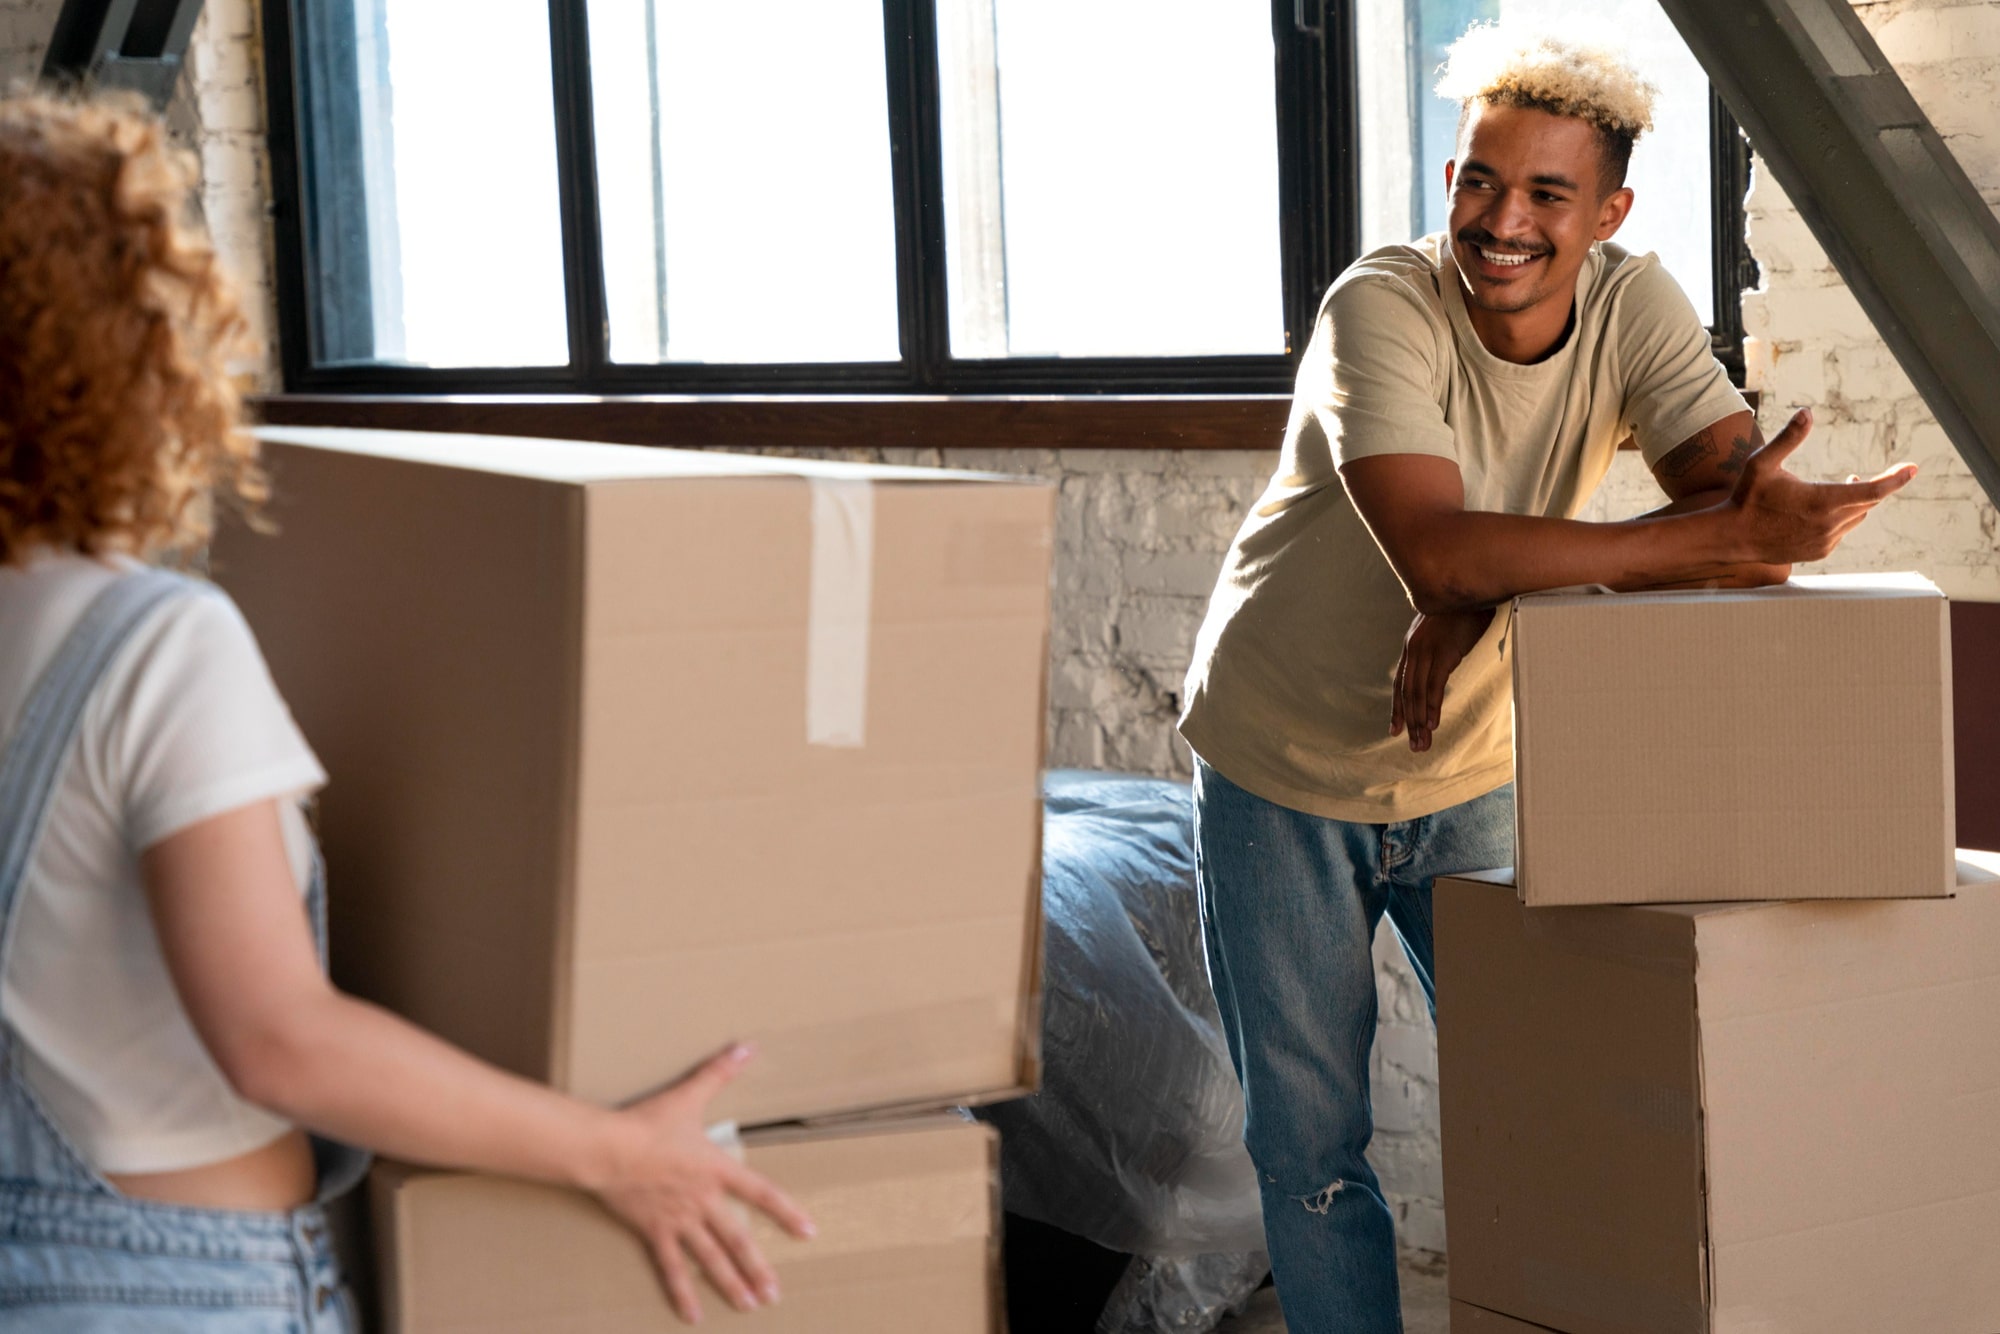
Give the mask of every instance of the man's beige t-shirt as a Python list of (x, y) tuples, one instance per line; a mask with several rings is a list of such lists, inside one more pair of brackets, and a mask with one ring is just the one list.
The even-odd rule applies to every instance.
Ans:
[(1652, 255), (1634, 256), (1612, 243), (1596, 245), (1579, 273), (1574, 324), (1560, 350), (1533, 366), (1504, 362), (1485, 349), (1472, 329), (1444, 235), (1363, 256), (1328, 291), (1301, 368), (1279, 468), (1232, 544), (1197, 641), (1180, 729), (1198, 755), (1236, 785), (1288, 808), (1351, 822), (1391, 822), (1417, 818), (1493, 791), (1512, 778), (1511, 676), (1500, 650), (1506, 616), (1500, 615), (1451, 678), (1431, 750), (1420, 754), (1389, 733), (1394, 672), (1414, 612), (1406, 593), (1347, 496), (1336, 468), (1346, 460), (1382, 454), (1428, 454), (1453, 460), (1461, 471), (1466, 509), (1574, 518), (1603, 478), (1622, 439), (1634, 435), (1649, 466), (1704, 428), (1747, 407), (1711, 353), (1709, 335), (1682, 291)]

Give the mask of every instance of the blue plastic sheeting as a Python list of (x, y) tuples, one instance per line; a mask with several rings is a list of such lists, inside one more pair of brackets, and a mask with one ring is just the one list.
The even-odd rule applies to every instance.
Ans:
[(1080, 771), (1055, 771), (1045, 781), (1044, 905), (1046, 921), (1043, 1086), (1038, 1095), (981, 1109), (977, 1114), (1001, 1129), (1005, 1208), (1119, 1251), (1153, 1258), (1262, 1251), (1263, 1235), (1255, 1172), (1241, 1143), (1243, 1103), (1206, 976), (1195, 888), (1191, 793), (1184, 783)]

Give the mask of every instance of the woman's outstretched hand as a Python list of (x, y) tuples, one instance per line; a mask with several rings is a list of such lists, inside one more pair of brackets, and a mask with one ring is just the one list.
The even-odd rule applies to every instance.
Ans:
[(809, 1238), (815, 1229), (804, 1211), (769, 1180), (740, 1163), (705, 1134), (706, 1109), (715, 1096), (742, 1071), (753, 1052), (740, 1044), (716, 1056), (675, 1085), (618, 1112), (618, 1148), (608, 1180), (592, 1188), (601, 1201), (648, 1242), (674, 1310), (690, 1324), (701, 1320), (701, 1308), (689, 1260), (700, 1267), (719, 1291), (738, 1309), (750, 1310), (779, 1300), (777, 1277), (751, 1235), (740, 1201), (765, 1213), (796, 1238)]

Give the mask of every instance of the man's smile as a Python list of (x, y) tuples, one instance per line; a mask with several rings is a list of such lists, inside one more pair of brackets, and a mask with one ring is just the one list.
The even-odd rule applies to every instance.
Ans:
[(1457, 238), (1461, 251), (1473, 261), (1477, 276), (1496, 279), (1517, 277), (1531, 261), (1544, 258), (1550, 253), (1547, 249), (1522, 249), (1517, 246), (1500, 244), (1483, 232), (1460, 233)]

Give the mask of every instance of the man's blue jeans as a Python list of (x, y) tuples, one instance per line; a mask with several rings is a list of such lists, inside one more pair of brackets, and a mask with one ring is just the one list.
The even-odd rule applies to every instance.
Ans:
[(1512, 785), (1432, 815), (1390, 824), (1349, 823), (1299, 813), (1246, 792), (1197, 758), (1194, 782), (1197, 868), (1209, 974), (1246, 1102), (1246, 1146), (1259, 1172), (1268, 1250), (1290, 1334), (1400, 1334), (1401, 1320), (1393, 1220), (1365, 1154), (1373, 1129), (1368, 1066), (1378, 1019), (1371, 941), (1386, 911), (1435, 1010), (1431, 905), (1434, 877), (1512, 864), (1514, 830)]

